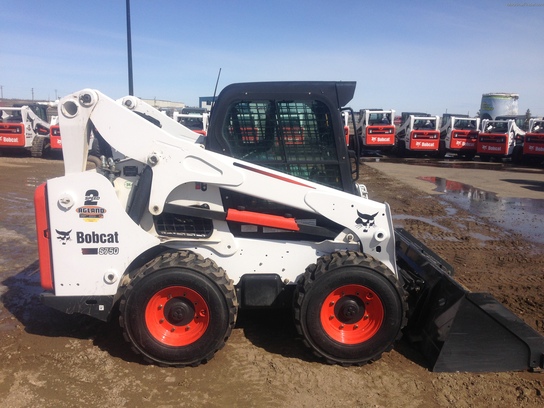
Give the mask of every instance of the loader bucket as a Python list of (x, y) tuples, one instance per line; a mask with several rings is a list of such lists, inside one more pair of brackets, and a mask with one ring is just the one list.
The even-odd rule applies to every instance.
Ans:
[(453, 268), (401, 227), (395, 230), (397, 245), (397, 258), (409, 295), (408, 302), (410, 307), (408, 323), (403, 336), (409, 343), (418, 348), (429, 362), (431, 370), (437, 372), (492, 372), (532, 370), (538, 371), (544, 368), (544, 337), (516, 316), (488, 293), (472, 293), (453, 279)]

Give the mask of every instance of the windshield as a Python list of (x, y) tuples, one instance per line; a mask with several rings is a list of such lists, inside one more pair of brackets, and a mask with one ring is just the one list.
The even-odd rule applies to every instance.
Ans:
[(318, 100), (286, 101), (264, 100), (250, 101), (238, 101), (232, 104), (222, 128), (223, 137), (229, 145), (233, 156), (290, 174), (336, 188), (341, 188), (340, 169), (336, 143), (334, 135), (332, 115), (326, 104)]
[(179, 123), (180, 123), (184, 126), (192, 130), (203, 130), (203, 121), (201, 117), (180, 117), (179, 119)]
[(460, 119), (456, 120), (455, 119), (454, 126), (456, 129), (465, 130), (475, 130), (477, 126), (476, 125), (476, 120)]
[(391, 124), (391, 114), (387, 113), (370, 113), (369, 116), (368, 124), (371, 125), (378, 125), (382, 124), (383, 125), (387, 125)]
[(507, 133), (508, 131), (508, 122), (493, 122), (495, 123), (490, 123), (487, 129), (486, 128), (486, 132), (491, 133)]
[(434, 119), (416, 119), (414, 122), (414, 129), (419, 130), (427, 129), (431, 129), (431, 130), (435, 129), (436, 124), (436, 120)]
[(533, 125), (532, 132), (537, 133), (544, 133), (544, 121), (535, 121)]
[(11, 110), (5, 109), (7, 110), (0, 110), (0, 121), (4, 123), (17, 123), (22, 122), (22, 118), (21, 111), (19, 110)]

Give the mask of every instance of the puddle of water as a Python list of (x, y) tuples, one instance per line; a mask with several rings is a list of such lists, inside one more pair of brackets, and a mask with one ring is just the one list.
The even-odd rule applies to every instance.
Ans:
[[(437, 223), (433, 220), (429, 218), (425, 217), (412, 216), (410, 215), (394, 214), (393, 217), (396, 226), (403, 226), (402, 221), (409, 219), (414, 220), (418, 220), (438, 228), (445, 232), (452, 232), (452, 230), (441, 225)], [(496, 238), (484, 235), (484, 234), (473, 232), (467, 232), (470, 236), (478, 240), (483, 242), (487, 241), (496, 240)], [(448, 206), (446, 208), (446, 213), (450, 216), (456, 213), (458, 209)], [(453, 237), (447, 238), (441, 237), (442, 240), (458, 241), (458, 239)], [(433, 239), (433, 236), (428, 238)]]
[(63, 173), (63, 162), (48, 162), (46, 166), (38, 168), (26, 159), (2, 159), (0, 163), (0, 213), (0, 251), (2, 255), (0, 259), (0, 283), (6, 278), (12, 276), (32, 262), (37, 259), (36, 236), (34, 217), (34, 204), (33, 200), (36, 187), (47, 179), (55, 177)]
[(487, 218), (494, 224), (509, 231), (523, 235), (530, 241), (544, 243), (544, 220), (541, 216), (544, 212), (544, 199), (536, 199), (509, 197), (505, 198), (499, 197), (493, 192), (482, 190), (466, 184), (437, 177), (420, 177), (419, 179), (434, 183), (436, 187), (435, 191), (443, 193), (441, 198), (462, 208), (474, 215)]
[(464, 169), (487, 170), (503, 171), (525, 173), (544, 174), (544, 162), (533, 164), (515, 165), (510, 161), (506, 160), (497, 162), (488, 162), (460, 160), (456, 157), (446, 158), (442, 160), (438, 160), (434, 158), (419, 157), (415, 158), (401, 158), (385, 156), (373, 157), (368, 156), (361, 158), (361, 162), (382, 162), (421, 166), (444, 168), (457, 168)]
[(446, 232), (452, 232), (451, 230), (437, 223), (431, 219), (430, 218), (413, 216), (409, 215), (396, 214), (392, 216), (395, 221), (402, 220), (410, 219), (417, 220), (421, 221), (436, 227)]
[(469, 235), (474, 238), (480, 241), (489, 241), (496, 240), (492, 237), (490, 237), (483, 234), (474, 232), (470, 232)]

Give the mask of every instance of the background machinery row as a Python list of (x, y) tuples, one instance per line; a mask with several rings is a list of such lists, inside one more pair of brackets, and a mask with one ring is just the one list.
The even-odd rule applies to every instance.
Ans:
[[(362, 156), (379, 154), (386, 155), (442, 158), (453, 155), (472, 160), (477, 157), (481, 161), (510, 159), (514, 164), (541, 164), (544, 160), (544, 119), (517, 114), (517, 106), (511, 107), (512, 101), (516, 102), (516, 94), (484, 94), (480, 111), (477, 117), (461, 114), (444, 113), (441, 117), (422, 112), (403, 112), (396, 117), (396, 110), (369, 108), (355, 112), (353, 116), (344, 113), (344, 121), (348, 144), (357, 142)], [(26, 150), (34, 157), (41, 157), (53, 152), (62, 153), (62, 143), (57, 115), (48, 114), (48, 103), (32, 103), (0, 108), (0, 150)], [(177, 122), (200, 134), (205, 135), (208, 127), (209, 113), (205, 108), (185, 107), (181, 109), (161, 111)], [(499, 102), (506, 106), (492, 106), (498, 95)]]
[(421, 112), (404, 112), (395, 118), (395, 110), (371, 109), (363, 109), (355, 116), (356, 126), (350, 125), (345, 115), (345, 125), (351, 129), (351, 142), (357, 136), (363, 155), (378, 152), (402, 157), (411, 156), (426, 156), (444, 158), (447, 153), (472, 159), (477, 156), (482, 161), (510, 159), (517, 164), (537, 164), (544, 161), (544, 118), (531, 118), (524, 115), (504, 115), (482, 119), (464, 114), (452, 114), (446, 113), (441, 117)]

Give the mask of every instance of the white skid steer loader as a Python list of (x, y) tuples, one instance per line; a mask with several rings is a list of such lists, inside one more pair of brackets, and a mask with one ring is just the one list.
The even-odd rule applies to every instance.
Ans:
[[(58, 106), (66, 175), (50, 180), (37, 188), (35, 199), (43, 303), (67, 313), (82, 313), (107, 321), (117, 307), (125, 337), (146, 360), (162, 365), (196, 366), (209, 360), (225, 344), (235, 324), (238, 309), (292, 307), (296, 329), (313, 352), (331, 364), (360, 365), (379, 358), (382, 353), (391, 349), (404, 332), (407, 340), (420, 346), (434, 371), (485, 371), (541, 369), (544, 344), (541, 336), (486, 294), (471, 294), (452, 279), (453, 268), (404, 230), (394, 229), (389, 205), (366, 199), (354, 181), (357, 177), (357, 154), (347, 151), (340, 110), (353, 98), (355, 82), (282, 82), (235, 84), (223, 89), (212, 111), (207, 136), (197, 135), (133, 96), (114, 101), (97, 91), (86, 89), (65, 97)], [(100, 143), (100, 160), (92, 159), (97, 167), (87, 171), (89, 143), (96, 138)]]
[(9, 107), (0, 107), (0, 151), (5, 150), (23, 149), (29, 151), (32, 157), (42, 157), (49, 151), (49, 136), (50, 126), (47, 120), (47, 110), (45, 105), (37, 104), (26, 105)]

